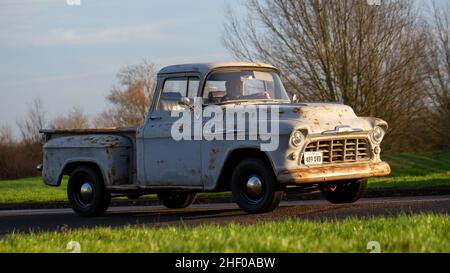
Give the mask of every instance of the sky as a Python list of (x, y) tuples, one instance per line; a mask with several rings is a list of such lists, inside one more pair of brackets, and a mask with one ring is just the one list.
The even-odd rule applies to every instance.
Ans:
[[(48, 118), (52, 119), (73, 107), (81, 107), (91, 118), (103, 110), (108, 105), (105, 98), (115, 81), (115, 76), (121, 67), (138, 63), (145, 59), (155, 62), (158, 67), (172, 64), (209, 61), (229, 60), (233, 58), (221, 43), (222, 25), (226, 15), (226, 5), (235, 7), (245, 0), (134, 0), (130, 1), (108, 0), (0, 0), (0, 125), (7, 123), (14, 127), (17, 121), (25, 116), (33, 99), (40, 98), (43, 102)], [(450, 0), (438, 0), (444, 2)]]
[(121, 67), (141, 62), (144, 58), (155, 62), (158, 67), (179, 63), (226, 60), (233, 59), (221, 42), (221, 26), (224, 20), (226, 5), (236, 5), (241, 0), (136, 0), (130, 1), (104, 0), (0, 0), (0, 125), (7, 123), (14, 127), (16, 122), (25, 116), (33, 98), (40, 98), (43, 102), (47, 115), (51, 119), (75, 106), (80, 107), (91, 117), (102, 111), (107, 105), (105, 98), (115, 81), (115, 75)]

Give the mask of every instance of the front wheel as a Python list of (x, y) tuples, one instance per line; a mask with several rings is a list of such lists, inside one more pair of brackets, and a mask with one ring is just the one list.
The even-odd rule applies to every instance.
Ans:
[(237, 165), (232, 175), (231, 182), (232, 195), (239, 207), (248, 213), (263, 213), (272, 211), (277, 208), (284, 194), (283, 188), (277, 183), (276, 178), (271, 169), (266, 163), (258, 159), (246, 159)]
[(68, 183), (67, 193), (69, 201), (73, 210), (80, 216), (85, 217), (89, 217), (100, 216), (106, 211), (110, 204), (111, 196), (104, 185), (101, 176), (91, 168), (83, 166), (75, 169), (71, 174)]
[(351, 203), (355, 202), (360, 199), (364, 192), (367, 187), (367, 179), (363, 179), (359, 180), (351, 180), (347, 182), (342, 182), (334, 184), (328, 184), (320, 188), (321, 192), (325, 199), (334, 204)]
[(187, 192), (175, 191), (172, 191), (168, 192), (162, 192), (157, 194), (159, 198), (164, 206), (170, 209), (176, 209), (185, 208), (189, 206), (194, 202), (196, 197), (196, 193)]

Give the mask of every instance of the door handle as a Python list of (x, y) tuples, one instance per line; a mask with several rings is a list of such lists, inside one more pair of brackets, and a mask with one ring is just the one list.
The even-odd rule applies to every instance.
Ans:
[(150, 120), (159, 120), (163, 118), (159, 116), (158, 116), (151, 115), (150, 118)]

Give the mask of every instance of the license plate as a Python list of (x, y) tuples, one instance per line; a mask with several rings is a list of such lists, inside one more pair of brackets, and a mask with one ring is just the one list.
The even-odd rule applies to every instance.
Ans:
[(304, 164), (307, 165), (315, 165), (322, 164), (323, 162), (323, 152), (305, 152), (304, 155)]

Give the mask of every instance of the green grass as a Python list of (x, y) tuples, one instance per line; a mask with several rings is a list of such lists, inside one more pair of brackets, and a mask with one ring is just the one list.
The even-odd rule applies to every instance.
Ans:
[(368, 185), (368, 189), (412, 189), (431, 188), (435, 188), (450, 187), (450, 174), (446, 173), (437, 173), (435, 174), (431, 174), (420, 176), (403, 176), (379, 178), (375, 178), (371, 179)]
[(423, 176), (438, 173), (445, 173), (449, 174), (450, 170), (450, 151), (441, 151), (437, 152), (406, 153), (382, 155), (382, 159), (386, 161), (390, 164), (392, 171), (391, 175), (396, 177), (403, 176)]
[(66, 201), (67, 199), (66, 193), (67, 183), (67, 179), (64, 179), (61, 187), (50, 187), (45, 185), (42, 181), (42, 177), (36, 177), (34, 178), (30, 178), (15, 180), (8, 180), (0, 181), (0, 204), (16, 203), (39, 202)]
[(392, 171), (391, 175), (387, 177), (377, 178), (370, 179), (369, 189), (388, 189), (411, 188), (422, 188), (445, 187), (450, 187), (450, 152), (446, 152), (405, 153), (383, 156), (383, 160), (387, 161), (390, 164)]
[[(425, 153), (406, 153), (391, 155), (386, 155), (382, 158), (390, 163), (392, 170), (392, 175), (388, 177), (371, 179), (369, 185), (369, 189), (388, 189), (411, 188), (450, 187), (450, 152), (429, 152)], [(35, 202), (66, 201), (66, 191), (67, 179), (64, 180), (61, 187), (55, 188), (44, 185), (40, 177), (16, 180), (0, 181), (0, 204)], [(220, 193), (208, 193), (203, 195), (224, 195)]]
[(377, 217), (364, 219), (350, 218), (343, 220), (335, 220), (319, 221), (286, 219), (288, 220), (266, 222), (250, 225), (227, 224), (222, 226), (211, 224), (193, 227), (170, 227), (156, 228), (136, 227), (81, 229), (65, 232), (50, 232), (26, 234), (10, 234), (0, 239), (0, 252), (65, 252), (68, 241), (79, 241), (82, 253), (101, 252), (199, 252), (204, 253), (221, 252), (367, 252), (367, 243), (374, 240), (380, 243), (382, 252), (450, 252), (450, 217), (446, 215), (428, 214), (409, 216), (403, 215), (396, 217)]

